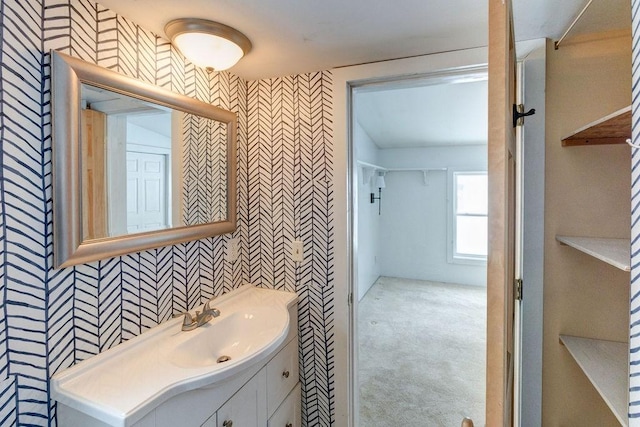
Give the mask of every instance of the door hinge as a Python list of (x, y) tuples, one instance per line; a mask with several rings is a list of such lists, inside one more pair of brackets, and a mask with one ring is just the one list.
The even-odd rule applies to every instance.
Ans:
[(353, 304), (353, 293), (349, 293), (348, 298), (348, 304), (351, 305)]
[(515, 286), (515, 300), (519, 301), (523, 299), (523, 280), (521, 279), (516, 279), (514, 284)]
[(512, 119), (514, 128), (520, 125), (520, 126), (524, 124), (524, 117), (533, 115), (536, 112), (534, 108), (525, 113), (523, 104), (513, 104), (513, 115)]

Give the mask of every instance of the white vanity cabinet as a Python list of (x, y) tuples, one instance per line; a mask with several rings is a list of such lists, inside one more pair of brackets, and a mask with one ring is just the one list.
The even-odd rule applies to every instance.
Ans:
[[(297, 322), (291, 321), (293, 330), (277, 354), (256, 372), (252, 370), (215, 387), (192, 390), (177, 396), (163, 403), (131, 427), (266, 427), (301, 427), (301, 401), (299, 375)], [(65, 405), (58, 404), (58, 423), (60, 427), (106, 427), (110, 424), (103, 423)]]
[[(201, 427), (289, 427), (300, 426), (301, 411), (300, 400), (300, 390), (298, 360), (298, 343), (296, 335), (265, 366), (214, 413)], [(187, 421), (182, 425), (190, 425)]]
[(301, 427), (301, 386), (299, 382), (268, 420), (268, 427)]
[(266, 417), (264, 391), (266, 386), (265, 379), (265, 373), (263, 368), (250, 382), (246, 384), (216, 412), (217, 418), (217, 423), (216, 427), (230, 427), (234, 426), (259, 427), (263, 426)]
[[(178, 425), (186, 427), (291, 427), (300, 426), (301, 411), (299, 373), (297, 321), (292, 318), (290, 334), (280, 350), (256, 373), (248, 381), (242, 377), (235, 379), (216, 388), (195, 390), (173, 399), (158, 408), (132, 427), (174, 427)], [(221, 396), (227, 396), (229, 400), (221, 401)], [(203, 409), (208, 412), (205, 417), (201, 416)], [(202, 424), (203, 417), (207, 420)], [(211, 402), (208, 406), (205, 401)], [(238, 388), (239, 382), (243, 384)]]
[[(61, 427), (235, 427), (299, 426), (301, 414), (299, 375), (297, 304), (295, 294), (248, 286), (231, 292), (228, 296), (219, 297), (217, 304), (222, 314), (208, 325), (191, 332), (181, 332), (177, 321), (163, 325), (54, 376), (52, 383), (57, 404), (57, 425)], [(211, 355), (219, 352), (230, 357), (229, 365), (211, 364)], [(244, 354), (253, 350), (258, 355), (242, 364)]]
[(257, 374), (239, 390), (200, 427), (230, 427), (235, 426), (258, 427), (262, 425), (261, 421), (266, 418), (265, 407), (266, 409), (266, 403), (264, 395), (264, 390), (266, 386), (265, 379), (265, 372), (264, 369)]
[(267, 393), (267, 406), (268, 417), (271, 417), (276, 410), (298, 382), (299, 374), (298, 347), (296, 342), (291, 341), (267, 364), (266, 369), (267, 382), (268, 386)]
[(266, 366), (267, 390), (267, 409), (269, 420), (268, 427), (291, 427), (300, 426), (301, 410), (300, 402), (301, 398), (300, 394), (298, 345), (297, 340), (289, 342)]

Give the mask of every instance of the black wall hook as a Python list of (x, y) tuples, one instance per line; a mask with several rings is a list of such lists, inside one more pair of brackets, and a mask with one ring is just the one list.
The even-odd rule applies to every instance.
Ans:
[(530, 109), (527, 113), (523, 112), (524, 110), (524, 105), (522, 104), (518, 104), (520, 105), (513, 104), (513, 127), (515, 128), (518, 124), (522, 124), (524, 122), (519, 123), (519, 119), (523, 118), (527, 116), (530, 116), (535, 114), (535, 109)]

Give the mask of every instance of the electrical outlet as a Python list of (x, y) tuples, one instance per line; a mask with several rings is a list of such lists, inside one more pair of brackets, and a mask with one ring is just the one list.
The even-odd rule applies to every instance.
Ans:
[(231, 262), (235, 262), (238, 259), (239, 255), (239, 239), (237, 238), (233, 238), (228, 241), (228, 242), (226, 250), (226, 257), (227, 261)]
[(291, 252), (292, 260), (295, 262), (302, 262), (304, 259), (304, 248), (303, 241), (295, 240), (297, 241), (292, 241), (291, 248)]

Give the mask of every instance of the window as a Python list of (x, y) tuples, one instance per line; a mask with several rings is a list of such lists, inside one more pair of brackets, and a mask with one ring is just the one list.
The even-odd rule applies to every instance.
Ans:
[(449, 254), (450, 262), (471, 263), (486, 262), (487, 256), (488, 200), (488, 184), (486, 172), (463, 172), (453, 171), (451, 176), (452, 192), (451, 220), (449, 237), (450, 247)]

